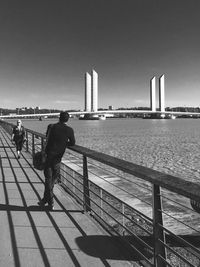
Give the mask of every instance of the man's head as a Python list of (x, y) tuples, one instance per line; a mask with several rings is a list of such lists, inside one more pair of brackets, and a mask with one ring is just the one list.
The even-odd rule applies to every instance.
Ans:
[(64, 111), (60, 112), (60, 114), (59, 121), (63, 123), (67, 122), (69, 118), (69, 116), (68, 112)]

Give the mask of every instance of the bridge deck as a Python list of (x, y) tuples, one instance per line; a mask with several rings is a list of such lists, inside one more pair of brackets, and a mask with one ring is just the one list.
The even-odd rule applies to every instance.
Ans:
[[(32, 160), (31, 155), (23, 151), (21, 159), (17, 160), (15, 153), (15, 148), (10, 141), (10, 137), (0, 126), (0, 154), (1, 158), (0, 183), (0, 227), (1, 231), (0, 246), (0, 266), (31, 267), (54, 266), (58, 267), (69, 266), (130, 266), (130, 262), (135, 260), (134, 255), (124, 256), (125, 252), (120, 244), (116, 242), (114, 238), (108, 235), (86, 214), (85, 215), (79, 205), (65, 193), (59, 185), (55, 186), (55, 211), (41, 210), (36, 203), (41, 199), (44, 187), (43, 178), (43, 173), (34, 169), (31, 164)], [(131, 266), (139, 266), (132, 262)]]

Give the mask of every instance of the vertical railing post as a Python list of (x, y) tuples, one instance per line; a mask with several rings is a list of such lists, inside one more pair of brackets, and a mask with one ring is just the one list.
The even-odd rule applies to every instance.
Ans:
[(164, 232), (162, 227), (163, 225), (162, 210), (162, 206), (160, 194), (160, 188), (159, 186), (154, 184), (153, 187), (153, 224), (154, 244), (154, 266), (157, 267), (165, 267), (166, 265), (164, 261), (158, 256), (160, 256), (166, 260), (166, 253), (164, 243), (165, 245), (165, 237)]
[(27, 129), (25, 133), (26, 137), (26, 151), (28, 152), (29, 151), (28, 144), (28, 133)]
[(122, 204), (122, 217), (123, 215), (122, 220), (123, 229), (122, 232), (123, 230), (123, 235), (125, 235), (125, 216), (124, 218), (125, 212), (125, 207), (123, 202)]
[(35, 137), (33, 133), (32, 134), (32, 157), (35, 153)]
[(103, 193), (101, 187), (100, 190), (100, 206), (101, 210), (100, 214), (102, 215), (100, 215), (102, 220), (103, 216)]
[(7, 129), (6, 129), (9, 134), (11, 135), (13, 131), (13, 127), (11, 125), (7, 125)]
[(88, 172), (87, 161), (87, 157), (83, 155), (83, 191), (84, 197), (83, 195), (84, 203), (84, 210), (87, 211), (91, 211), (90, 200), (89, 182), (88, 177)]

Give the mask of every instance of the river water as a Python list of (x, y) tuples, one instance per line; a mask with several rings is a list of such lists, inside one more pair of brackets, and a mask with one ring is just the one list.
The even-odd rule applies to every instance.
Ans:
[[(89, 148), (144, 166), (183, 178), (187, 180), (198, 182), (200, 183), (200, 120), (196, 119), (177, 119), (173, 120), (167, 119), (160, 120), (128, 119), (108, 119), (104, 121), (86, 121), (74, 119), (70, 119), (68, 124), (74, 129), (77, 144)], [(32, 119), (28, 120), (23, 119), (23, 123), (25, 127), (42, 133), (45, 133), (48, 124), (56, 122), (56, 120), (48, 119), (41, 121)]]

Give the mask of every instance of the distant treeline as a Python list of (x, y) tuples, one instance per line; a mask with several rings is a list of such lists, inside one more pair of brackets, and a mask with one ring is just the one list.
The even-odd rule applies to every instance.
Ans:
[[(43, 109), (33, 108), (17, 109), (19, 108), (15, 109), (10, 109), (0, 108), (0, 115), (6, 115), (15, 114), (19, 115), (32, 114), (41, 114), (54, 113), (58, 113), (62, 111), (58, 109)], [(71, 112), (76, 110), (68, 110), (68, 112)]]
[[(166, 106), (165, 111), (187, 112), (191, 112), (200, 113), (200, 107), (177, 107), (169, 108), (171, 107), (167, 107)], [(133, 107), (129, 108), (125, 107), (121, 107), (116, 109), (117, 110), (150, 110), (150, 108), (148, 107)], [(99, 108), (101, 109), (97, 109), (100, 110), (109, 110), (107, 109)], [(159, 111), (158, 107), (157, 110), (158, 111)]]
[(170, 108), (168, 107), (164, 110), (169, 111), (184, 112), (191, 112), (200, 113), (200, 107), (176, 107)]

